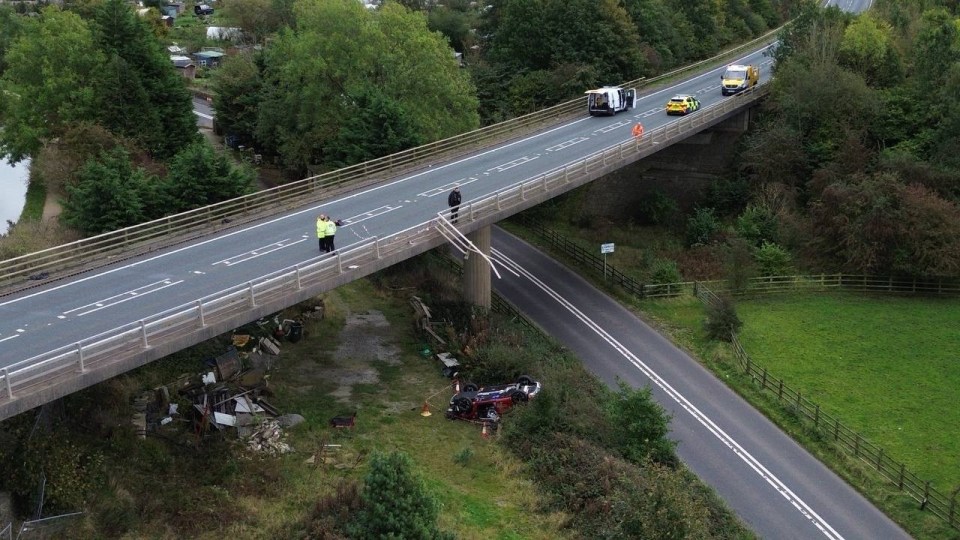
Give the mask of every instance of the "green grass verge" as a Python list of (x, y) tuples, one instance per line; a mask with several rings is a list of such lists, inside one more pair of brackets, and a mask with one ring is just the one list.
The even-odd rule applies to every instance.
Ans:
[[(951, 436), (950, 426), (957, 426), (957, 408), (950, 409), (960, 375), (960, 364), (950, 365), (950, 353), (958, 349), (957, 319), (960, 315), (960, 304), (953, 300), (919, 298), (871, 297), (842, 294), (835, 296), (778, 296), (738, 302), (738, 314), (746, 321), (741, 338), (750, 357), (857, 430), (923, 478), (942, 478), (944, 493), (957, 488), (957, 439)], [(707, 367), (828, 466), (833, 469), (915, 537), (923, 539), (960, 539), (960, 533), (938, 518), (918, 508), (918, 504), (861, 461), (847, 455), (801, 423), (793, 413), (743, 375), (728, 345), (709, 341), (703, 330), (704, 308), (693, 296), (642, 302), (561, 258), (562, 262), (634, 310)], [(902, 441), (889, 447), (884, 435), (893, 439), (904, 437), (905, 419), (913, 424), (909, 428), (922, 438), (929, 429), (938, 431), (922, 447)], [(552, 251), (515, 220), (505, 227), (548, 253)], [(849, 372), (840, 372), (836, 355), (847, 358), (852, 370), (861, 358), (861, 368), (852, 381)], [(832, 390), (835, 399), (820, 401), (820, 394), (832, 381), (858, 390)], [(610, 263), (627, 274), (638, 272), (624, 257)], [(822, 322), (822, 334), (805, 327), (815, 319)], [(578, 240), (589, 242), (598, 231), (583, 231)], [(805, 315), (793, 311), (794, 305), (810, 303)], [(804, 373), (802, 378), (776, 366), (782, 364)], [(890, 371), (878, 362), (865, 361), (880, 355), (884, 364), (894, 364)], [(893, 377), (898, 385), (885, 388), (877, 384)], [(572, 239), (579, 234), (576, 229), (566, 228)], [(797, 317), (795, 326), (788, 325), (789, 317)], [(936, 422), (927, 424), (925, 417), (936, 418)], [(951, 471), (931, 471), (938, 466)], [(812, 337), (823, 339), (815, 344)]]
[(960, 439), (956, 432), (960, 421), (960, 409), (956, 405), (956, 392), (960, 385), (960, 365), (955, 354), (960, 348), (960, 302), (952, 299), (885, 297), (871, 297), (847, 294), (783, 296), (738, 301), (738, 313), (745, 324), (739, 338), (752, 359), (802, 392), (829, 413), (838, 415), (842, 421), (920, 476), (946, 494), (960, 486)]
[[(642, 311), (659, 330), (693, 355), (756, 408), (768, 417), (821, 461), (836, 472), (917, 539), (960, 539), (960, 532), (952, 528), (944, 521), (920, 509), (916, 501), (900, 492), (886, 479), (878, 475), (872, 467), (842, 451), (798, 419), (794, 412), (776, 400), (775, 394), (763, 391), (749, 378), (743, 375), (728, 345), (710, 341), (703, 330), (704, 309), (701, 303), (690, 295), (682, 298), (639, 302), (627, 302)], [(758, 324), (746, 313), (763, 309), (762, 304), (777, 303), (779, 296), (756, 301), (754, 306), (748, 308), (749, 300), (738, 303), (738, 310), (746, 328)], [(889, 413), (889, 401), (880, 397), (876, 403), (878, 417), (870, 419), (873, 424), (884, 424)], [(805, 332), (807, 337), (790, 350), (789, 358), (798, 358), (798, 352), (811, 340)], [(831, 411), (844, 422), (856, 429), (847, 419), (845, 409)], [(818, 375), (812, 370), (810, 377), (819, 381), (827, 377), (825, 368)], [(805, 392), (799, 383), (784, 376), (788, 384)], [(877, 301), (902, 300), (925, 301), (921, 299), (878, 298)], [(943, 457), (956, 467), (956, 454)], [(744, 344), (745, 349), (754, 359), (752, 345)], [(850, 295), (849, 299), (869, 301), (870, 299)], [(787, 298), (783, 300), (803, 301), (803, 297)], [(854, 382), (870, 386), (870, 380)], [(892, 456), (899, 460), (905, 460), (907, 456)], [(815, 304), (818, 298), (813, 296), (810, 300)], [(771, 373), (781, 376), (772, 368)]]
[(30, 182), (26, 193), (25, 204), (20, 216), (19, 222), (30, 221), (39, 221), (42, 217), (46, 199), (47, 191), (45, 185), (41, 182), (34, 181)]
[[(447, 420), (443, 414), (450, 395), (450, 381), (441, 376), (437, 359), (420, 355), (425, 345), (412, 332), (411, 310), (405, 296), (392, 297), (362, 279), (324, 295), (325, 318), (305, 321), (304, 339), (295, 344), (285, 342), (267, 378), (274, 395), (269, 401), (282, 411), (301, 414), (306, 422), (285, 432), (285, 439), (296, 451), (276, 458), (253, 456), (228, 432), (224, 441), (212, 436), (199, 443), (180, 421), (136, 444), (92, 438), (85, 442), (109, 457), (108, 480), (87, 518), (73, 528), (72, 538), (111, 537), (122, 531), (128, 538), (223, 538), (265, 539), (317, 537), (317, 531), (310, 531), (312, 515), (343, 482), (363, 480), (371, 452), (399, 450), (409, 455), (429, 494), (441, 504), (439, 526), (463, 539), (571, 539), (564, 514), (545, 512), (535, 485), (522, 474), (522, 464), (492, 438), (483, 439), (477, 425)], [(92, 402), (105, 409), (104, 394), (115, 388), (151, 388), (203, 369), (202, 360), (223, 352), (223, 346), (210, 341), (95, 387)], [(347, 332), (352, 315), (369, 315), (382, 312), (387, 324), (360, 327), (352, 336)], [(355, 429), (336, 430), (327, 426), (330, 417), (357, 413)], [(316, 457), (323, 444), (340, 446)], [(433, 415), (421, 416), (423, 402), (428, 402)], [(103, 528), (113, 519), (116, 531)]]

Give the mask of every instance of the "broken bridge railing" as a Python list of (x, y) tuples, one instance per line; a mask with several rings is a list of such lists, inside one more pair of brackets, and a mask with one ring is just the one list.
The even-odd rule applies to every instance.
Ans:
[[(439, 245), (446, 239), (434, 224), (439, 217), (382, 238), (372, 237), (327, 255), (292, 266), (228, 288), (176, 307), (15, 363), (0, 369), (0, 407), (15, 400), (17, 395), (50, 383), (50, 379), (74, 376), (131, 358), (156, 345), (199, 332), (210, 324), (232, 318), (260, 305), (284, 299), (310, 287), (320, 291), (324, 285), (354, 271), (358, 277), (372, 272), (371, 267), (385, 258), (414, 252), (413, 247), (426, 244)], [(639, 140), (631, 138), (585, 157), (461, 205), (458, 225), (462, 227), (481, 221), (504, 217), (533, 205), (532, 199), (557, 195), (585, 183), (618, 162), (634, 161), (720, 121), (731, 113), (760, 99), (767, 94), (767, 85), (761, 85), (698, 112), (649, 131)]]

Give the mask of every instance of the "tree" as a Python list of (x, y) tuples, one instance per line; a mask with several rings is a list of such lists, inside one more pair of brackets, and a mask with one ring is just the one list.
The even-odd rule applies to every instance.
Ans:
[(100, 124), (118, 136), (129, 139), (144, 149), (150, 149), (157, 135), (162, 133), (162, 126), (158, 113), (154, 108), (151, 99), (143, 85), (139, 76), (126, 60), (114, 53), (106, 62), (96, 81), (97, 115)]
[(0, 123), (5, 127), (0, 132), (0, 155), (15, 163), (35, 154), (45, 142), (62, 135), (71, 125), (95, 117), (97, 98), (89, 82), (96, 79), (104, 64), (104, 58), (95, 45), (92, 33), (85, 22), (76, 14), (62, 11), (56, 7), (46, 7), (39, 17), (24, 19), (20, 34), (11, 44), (5, 57), (7, 67), (0, 79)]
[(243, 30), (245, 34), (252, 36), (256, 43), (264, 43), (267, 37), (277, 32), (282, 28), (294, 26), (293, 0), (227, 0), (221, 2), (220, 13), (235, 25)]
[(828, 187), (811, 210), (815, 236), (812, 240), (816, 248), (834, 258), (844, 270), (880, 274), (892, 273), (911, 275), (956, 275), (960, 269), (960, 209), (957, 204), (944, 199), (926, 187), (916, 184), (905, 186), (891, 173), (879, 173), (871, 176), (860, 175), (846, 182), (839, 182)]
[(676, 443), (668, 439), (670, 417), (662, 407), (653, 400), (650, 387), (635, 390), (622, 381), (618, 381), (619, 389), (615, 397), (611, 400), (608, 413), (615, 430), (614, 437), (620, 450), (626, 459), (637, 464), (644, 464), (649, 460), (666, 465), (674, 466), (678, 463), (675, 453)]
[(852, 69), (862, 75), (870, 84), (887, 85), (898, 82), (903, 75), (896, 51), (892, 43), (891, 30), (889, 26), (873, 18), (868, 14), (863, 14), (856, 19), (846, 28), (839, 49), (839, 57), (841, 64)]
[[(551, 70), (566, 64), (591, 65), (597, 74), (593, 84), (615, 84), (638, 77), (645, 67), (636, 27), (627, 12), (614, 0), (545, 0), (541, 2), (531, 2), (524, 0), (504, 0), (499, 11), (499, 26), (491, 44), (490, 58), (511, 68), (518, 73), (539, 70)], [(574, 26), (569, 21), (579, 21)]]
[(20, 32), (21, 22), (22, 18), (12, 8), (4, 4), (0, 6), (0, 77), (6, 69), (6, 64), (4, 57), (7, 51)]
[[(104, 111), (101, 120), (108, 129), (119, 131), (127, 128), (121, 120), (124, 115), (142, 115), (148, 120), (133, 135), (152, 155), (162, 158), (170, 158), (179, 150), (197, 139), (196, 120), (192, 111), (192, 100), (181, 78), (171, 64), (160, 43), (146, 22), (142, 20), (124, 0), (105, 0), (94, 10), (97, 44), (106, 55), (120, 57), (126, 64), (124, 75), (134, 80), (126, 84), (133, 86), (142, 86), (147, 102), (128, 102), (124, 100), (110, 109)], [(123, 108), (132, 112), (117, 115)]]
[(683, 61), (694, 57), (692, 50), (694, 39), (691, 29), (682, 16), (668, 8), (663, 0), (625, 0), (624, 6), (636, 26), (640, 40), (647, 51), (645, 59), (655, 71), (678, 65)]
[(729, 296), (720, 296), (713, 302), (708, 303), (706, 307), (707, 314), (704, 323), (704, 327), (707, 335), (710, 339), (728, 342), (732, 341), (733, 337), (742, 326), (742, 322), (737, 315), (733, 301)]
[(240, 196), (250, 191), (254, 175), (249, 168), (235, 166), (225, 154), (215, 151), (206, 141), (199, 141), (186, 147), (170, 160), (165, 187), (165, 198), (169, 206), (161, 209), (160, 216), (205, 206)]
[(473, 21), (473, 16), (467, 12), (453, 9), (447, 6), (438, 6), (429, 11), (428, 20), (429, 29), (439, 32), (445, 35), (453, 49), (462, 53), (466, 52), (473, 43), (472, 25)]
[(239, 142), (246, 144), (254, 142), (262, 93), (262, 81), (257, 63), (252, 54), (240, 54), (229, 57), (215, 73), (213, 80), (213, 85), (217, 98), (214, 104), (217, 122), (227, 136), (236, 137)]
[(415, 132), (425, 141), (437, 140), (473, 129), (478, 125), (477, 103), (474, 89), (466, 72), (460, 69), (442, 35), (428, 30), (423, 16), (391, 2), (372, 12), (353, 0), (306, 0), (296, 5), (297, 21), (296, 30), (282, 30), (266, 51), (265, 62), (263, 100), (258, 121), (257, 138), (265, 149), (278, 151), (288, 166), (300, 170), (330, 166), (325, 153), (344, 125), (354, 122), (359, 110), (356, 98), (372, 92), (387, 95), (400, 107)]
[(719, 3), (715, 0), (667, 0), (671, 9), (683, 14), (686, 20), (693, 29), (696, 54), (703, 57), (716, 50), (723, 41), (720, 36), (721, 22), (721, 14), (719, 8)]
[(920, 86), (928, 88), (939, 88), (943, 86), (947, 70), (944, 69), (944, 58), (955, 58), (957, 50), (957, 43), (958, 31), (952, 16), (944, 8), (926, 11), (922, 14), (917, 35), (914, 42), (912, 58), (914, 63), (914, 73)]
[(422, 141), (402, 107), (397, 101), (375, 89), (371, 89), (351, 98), (357, 108), (357, 114), (353, 121), (339, 126), (339, 130), (323, 150), (327, 163), (335, 167), (341, 167), (358, 163), (420, 145)]
[(64, 204), (62, 217), (66, 223), (86, 234), (93, 235), (115, 230), (142, 222), (146, 217), (144, 200), (149, 198), (152, 180), (142, 169), (134, 169), (127, 152), (121, 148), (114, 148), (87, 162), (79, 171), (76, 185), (67, 186), (67, 198)]
[(370, 467), (361, 496), (363, 506), (356, 515), (349, 529), (352, 537), (360, 540), (371, 539), (440, 539), (453, 537), (439, 531), (436, 524), (438, 509), (436, 502), (428, 495), (422, 483), (412, 472), (413, 462), (404, 454), (397, 451), (386, 455), (377, 453), (372, 456)]
[(709, 243), (720, 228), (720, 223), (712, 208), (697, 208), (692, 216), (688, 218), (686, 230), (687, 246), (701, 245)]
[(754, 256), (761, 275), (766, 276), (781, 276), (788, 275), (792, 270), (792, 256), (782, 247), (775, 243), (764, 240)]

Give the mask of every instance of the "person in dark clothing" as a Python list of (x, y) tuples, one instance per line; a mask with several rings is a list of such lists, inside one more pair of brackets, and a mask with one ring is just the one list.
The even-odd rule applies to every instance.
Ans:
[(458, 221), (458, 217), (459, 207), (461, 203), (461, 195), (460, 191), (459, 186), (456, 186), (448, 196), (448, 204), (450, 207), (450, 218), (455, 225)]

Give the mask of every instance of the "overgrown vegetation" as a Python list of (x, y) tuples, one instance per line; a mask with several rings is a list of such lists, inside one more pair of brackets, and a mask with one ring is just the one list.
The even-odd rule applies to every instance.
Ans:
[[(0, 45), (0, 95), (0, 158), (16, 162), (32, 157), (36, 174), (31, 174), (32, 182), (42, 181), (48, 190), (66, 195), (63, 217), (67, 223), (84, 234), (96, 234), (244, 194), (251, 188), (252, 172), (232, 165), (199, 138), (189, 94), (148, 21), (139, 17), (129, 4), (120, 0), (45, 7), (31, 17), (17, 15), (6, 6), (0, 6), (0, 25), (4, 30)], [(184, 171), (184, 161), (195, 161), (190, 171)], [(177, 172), (189, 173), (188, 179)]]
[[(496, 316), (486, 319), (456, 301), (455, 277), (428, 255), (399, 265), (324, 296), (325, 319), (307, 323), (304, 341), (285, 345), (269, 378), (275, 406), (302, 414), (307, 421), (287, 433), (296, 453), (276, 458), (252, 457), (231, 436), (197, 439), (188, 422), (176, 421), (174, 426), (139, 439), (129, 422), (134, 396), (203, 368), (202, 360), (222, 351), (227, 341), (216, 339), (74, 395), (48, 408), (40, 423), (32, 412), (0, 424), (2, 469), (27, 461), (15, 483), (5, 476), (26, 514), (34, 509), (37, 471), (43, 470), (57, 498), (48, 498), (44, 514), (81, 509), (86, 512), (64, 537), (240, 538), (318, 538), (429, 537), (542, 539), (600, 537), (750, 538), (717, 498), (679, 465), (668, 437), (668, 418), (646, 390), (623, 387), (616, 391), (604, 387), (556, 344), (522, 326)], [(414, 290), (442, 317), (453, 322), (447, 335), (473, 380), (495, 383), (527, 372), (543, 382), (545, 390), (526, 406), (517, 406), (505, 417), (499, 436), (486, 441), (472, 423), (445, 420), (441, 413), (451, 392), (434, 359), (420, 356), (425, 345), (412, 332), (408, 296)], [(357, 410), (357, 426), (352, 430), (329, 430), (328, 417)], [(376, 312), (384, 313), (389, 326), (368, 327), (351, 335), (348, 328)], [(58, 452), (43, 451), (42, 441), (69, 440)], [(425, 399), (435, 413), (426, 419), (419, 414)], [(322, 444), (340, 445), (334, 453), (318, 453)], [(357, 375), (373, 373), (376, 379), (350, 383)]]

